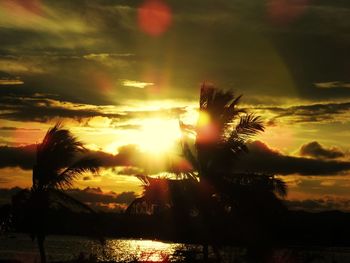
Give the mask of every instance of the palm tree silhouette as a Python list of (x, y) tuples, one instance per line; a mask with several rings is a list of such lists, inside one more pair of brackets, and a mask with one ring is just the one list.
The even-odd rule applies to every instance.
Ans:
[(15, 195), (12, 201), (17, 215), (24, 211), (24, 220), (28, 221), (32, 239), (36, 238), (40, 254), (41, 262), (46, 263), (46, 257), (44, 243), (48, 228), (48, 213), (51, 207), (56, 206), (71, 209), (78, 209), (92, 213), (95, 213), (90, 207), (71, 197), (64, 193), (63, 190), (71, 186), (74, 180), (80, 175), (86, 172), (97, 173), (99, 168), (99, 162), (95, 159), (83, 155), (86, 150), (81, 142), (74, 137), (69, 130), (63, 128), (61, 124), (57, 123), (56, 125), (48, 130), (42, 142), (37, 146), (36, 155), (36, 163), (33, 168), (32, 185), (31, 190), (24, 190)]
[[(184, 157), (188, 160), (197, 171), (201, 183), (212, 185), (213, 189), (218, 188), (227, 192), (231, 186), (246, 186), (261, 191), (265, 190), (276, 194), (282, 197), (286, 195), (287, 188), (284, 182), (271, 175), (249, 174), (239, 174), (235, 173), (235, 163), (239, 160), (240, 154), (248, 152), (247, 143), (253, 136), (260, 132), (264, 132), (264, 126), (259, 116), (249, 113), (244, 109), (238, 108), (238, 104), (242, 96), (234, 96), (233, 92), (219, 90), (213, 87), (203, 84), (201, 88), (199, 113), (199, 117), (196, 126), (191, 126), (180, 122), (180, 127), (183, 134), (182, 144)], [(195, 144), (195, 152), (194, 154), (186, 139), (189, 133), (196, 135)], [(189, 174), (192, 178), (193, 173)]]
[[(154, 204), (163, 206), (169, 206), (178, 214), (182, 213), (184, 215), (194, 208), (199, 212), (199, 216), (206, 227), (207, 236), (203, 235), (204, 258), (208, 257), (207, 245), (212, 239), (211, 235), (216, 231), (211, 229), (219, 216), (224, 217), (234, 217), (236, 221), (243, 222), (247, 229), (246, 233), (264, 230), (268, 232), (271, 224), (277, 220), (277, 215), (284, 211), (284, 207), (280, 199), (287, 194), (286, 183), (272, 175), (235, 172), (235, 163), (239, 161), (240, 155), (248, 152), (247, 142), (258, 133), (264, 131), (264, 126), (259, 116), (249, 113), (244, 109), (237, 107), (242, 96), (235, 96), (231, 91), (223, 91), (207, 85), (202, 84), (199, 103), (199, 117), (196, 125), (189, 125), (180, 121), (179, 125), (182, 132), (182, 149), (184, 158), (192, 165), (193, 170), (182, 172), (182, 180), (177, 181), (164, 178), (155, 179), (145, 176), (139, 176), (144, 186), (144, 194), (130, 206), (129, 212), (132, 206), (138, 203)], [(193, 148), (190, 142), (194, 134), (195, 138)]]
[[(203, 218), (210, 219), (213, 212), (223, 208), (246, 222), (251, 221), (250, 227), (254, 227), (260, 230), (267, 227), (266, 221), (273, 220), (274, 215), (284, 212), (284, 207), (279, 198), (287, 195), (287, 188), (284, 182), (272, 175), (244, 173), (235, 173), (235, 165), (239, 160), (240, 154), (248, 152), (247, 143), (254, 135), (264, 131), (264, 126), (259, 116), (249, 113), (237, 106), (242, 96), (235, 96), (232, 92), (219, 90), (211, 86), (203, 84), (201, 88), (199, 107), (199, 117), (196, 126), (191, 126), (180, 122), (183, 138), (182, 143), (184, 156), (198, 172), (200, 193), (199, 211), (203, 214)], [(195, 136), (195, 151), (192, 151), (187, 139), (189, 133)], [(260, 228), (255, 225), (262, 224)], [(265, 223), (257, 222), (258, 219)]]

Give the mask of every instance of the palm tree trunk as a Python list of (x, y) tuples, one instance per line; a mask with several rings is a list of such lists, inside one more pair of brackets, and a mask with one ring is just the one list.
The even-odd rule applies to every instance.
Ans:
[(203, 244), (203, 260), (204, 262), (208, 262), (208, 244)]
[(41, 235), (40, 234), (37, 238), (38, 248), (39, 246), (40, 257), (41, 263), (46, 263), (46, 257), (44, 245), (45, 236)]

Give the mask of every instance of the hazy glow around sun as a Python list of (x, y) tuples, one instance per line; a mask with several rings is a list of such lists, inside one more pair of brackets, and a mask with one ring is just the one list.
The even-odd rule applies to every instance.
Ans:
[[(154, 101), (150, 103), (145, 102), (140, 105), (140, 102), (132, 102), (131, 100), (129, 108), (125, 106), (121, 109), (126, 112), (132, 112), (132, 113), (140, 111), (157, 112), (163, 112), (165, 113), (158, 116), (152, 116), (138, 117), (119, 124), (125, 127), (127, 126), (131, 128), (123, 129), (113, 128), (110, 124), (104, 120), (99, 120), (101, 125), (93, 125), (99, 129), (104, 130), (104, 136), (100, 140), (106, 142), (109, 137), (109, 143), (102, 143), (102, 150), (109, 153), (116, 154), (118, 153), (118, 148), (124, 145), (137, 145), (141, 151), (147, 153), (154, 155), (157, 155), (156, 158), (161, 158), (162, 154), (176, 152), (178, 149), (181, 133), (179, 123), (180, 119), (184, 123), (193, 125), (197, 122), (198, 116), (198, 111), (192, 102), (188, 103), (180, 101), (167, 101), (167, 103)], [(177, 107), (186, 108), (186, 110), (178, 116), (169, 110)], [(186, 104), (189, 104), (188, 108)], [(103, 129), (101, 126), (105, 126)]]
[(171, 119), (156, 118), (152, 119), (145, 119), (139, 120), (140, 129), (127, 130), (118, 132), (115, 136), (115, 141), (107, 145), (104, 149), (104, 151), (114, 154), (118, 153), (118, 148), (123, 145), (130, 144), (138, 146), (140, 150), (147, 153), (159, 155), (171, 152), (175, 147), (181, 135), (179, 124), (177, 119)]
[(136, 142), (140, 146), (141, 150), (143, 150), (152, 153), (163, 153), (171, 150), (171, 149), (179, 138), (181, 137), (181, 133), (177, 119), (158, 119), (147, 119), (143, 121), (141, 130), (138, 137)]

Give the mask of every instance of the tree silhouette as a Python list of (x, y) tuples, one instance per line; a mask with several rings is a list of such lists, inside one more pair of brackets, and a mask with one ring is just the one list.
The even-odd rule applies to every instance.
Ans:
[(183, 156), (192, 166), (193, 170), (183, 172), (181, 176), (182, 180), (172, 180), (165, 178), (151, 178), (147, 176), (139, 176), (143, 184), (144, 189), (143, 196), (138, 199), (129, 207), (128, 212), (133, 206), (141, 203), (161, 207), (170, 207), (175, 215), (185, 221), (189, 213), (195, 209), (205, 229), (206, 234), (202, 233), (202, 237), (205, 259), (208, 253), (207, 246), (221, 233), (216, 230), (221, 226), (216, 226), (220, 220), (230, 218), (236, 223), (236, 227), (241, 226), (241, 229), (235, 229), (234, 232), (241, 232), (242, 243), (251, 244), (263, 241), (256, 236), (267, 236), (285, 210), (280, 198), (287, 194), (287, 188), (284, 182), (272, 175), (245, 173), (236, 173), (235, 166), (241, 155), (248, 152), (247, 142), (258, 133), (264, 131), (264, 125), (259, 117), (238, 106), (242, 96), (235, 96), (231, 91), (223, 91), (208, 85), (202, 84), (199, 103), (199, 117), (196, 125), (186, 124), (180, 121), (179, 125), (183, 135), (181, 140)]
[(86, 150), (81, 142), (77, 138), (73, 136), (69, 130), (65, 129), (59, 123), (48, 130), (42, 142), (37, 145), (36, 156), (36, 162), (33, 168), (32, 185), (31, 190), (22, 190), (12, 198), (12, 201), (15, 213), (15, 217), (18, 221), (25, 220), (30, 229), (30, 235), (34, 241), (36, 237), (42, 263), (46, 263), (46, 258), (44, 246), (45, 237), (47, 236), (49, 221), (49, 210), (54, 207), (58, 207), (95, 213), (90, 207), (71, 197), (65, 194), (63, 190), (71, 186), (74, 180), (80, 175), (86, 172), (97, 173), (99, 168), (99, 162), (95, 159), (83, 155)]
[[(198, 172), (200, 193), (199, 210), (206, 220), (206, 224), (210, 226), (210, 219), (214, 213), (219, 213), (234, 217), (245, 230), (243, 236), (247, 238), (246, 243), (252, 242), (259, 233), (267, 234), (278, 218), (284, 211), (284, 207), (279, 197), (284, 197), (287, 193), (287, 188), (284, 182), (272, 175), (244, 173), (235, 173), (235, 163), (239, 162), (240, 154), (248, 153), (247, 142), (256, 134), (264, 131), (264, 126), (259, 116), (249, 113), (244, 109), (239, 108), (238, 104), (242, 96), (235, 96), (232, 92), (219, 90), (211, 86), (202, 84), (199, 105), (199, 117), (196, 126), (191, 126), (180, 122), (180, 126), (184, 136), (182, 143), (185, 157)], [(192, 151), (187, 139), (189, 133), (195, 136), (194, 152)]]

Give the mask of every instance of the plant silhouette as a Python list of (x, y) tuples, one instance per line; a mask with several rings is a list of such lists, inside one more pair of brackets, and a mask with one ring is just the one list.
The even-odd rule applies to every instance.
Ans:
[(220, 223), (220, 218), (229, 218), (236, 223), (236, 227), (242, 226), (242, 242), (248, 245), (263, 241), (258, 237), (266, 236), (285, 209), (281, 200), (287, 193), (287, 188), (284, 182), (272, 175), (235, 172), (235, 166), (241, 155), (248, 152), (247, 142), (258, 133), (264, 131), (264, 125), (259, 117), (238, 106), (242, 96), (235, 96), (232, 92), (219, 90), (211, 85), (202, 84), (199, 103), (199, 117), (196, 125), (189, 125), (180, 121), (180, 127), (183, 135), (182, 140), (183, 157), (192, 165), (193, 170), (184, 172), (182, 176), (183, 180), (172, 180), (165, 178), (152, 178), (145, 176), (140, 177), (144, 187), (144, 195), (136, 203), (141, 202), (163, 207), (171, 207), (175, 215), (182, 214), (179, 218), (188, 219), (188, 215), (195, 210), (198, 218), (202, 219), (206, 234), (202, 236), (204, 247), (205, 257), (207, 257), (207, 244), (215, 242), (215, 238), (218, 234), (216, 224)]
[(63, 190), (71, 186), (75, 179), (80, 175), (86, 172), (97, 173), (99, 168), (99, 162), (95, 159), (83, 155), (86, 150), (83, 145), (77, 138), (73, 136), (69, 130), (65, 129), (59, 123), (48, 130), (42, 142), (37, 145), (36, 154), (36, 162), (33, 168), (32, 185), (30, 190), (23, 190), (13, 196), (12, 201), (14, 209), (15, 219), (18, 221), (24, 220), (29, 227), (31, 238), (37, 240), (41, 261), (42, 263), (46, 263), (46, 257), (44, 243), (46, 237), (48, 233), (49, 221), (49, 212), (53, 207), (95, 213), (90, 207), (64, 193)]

